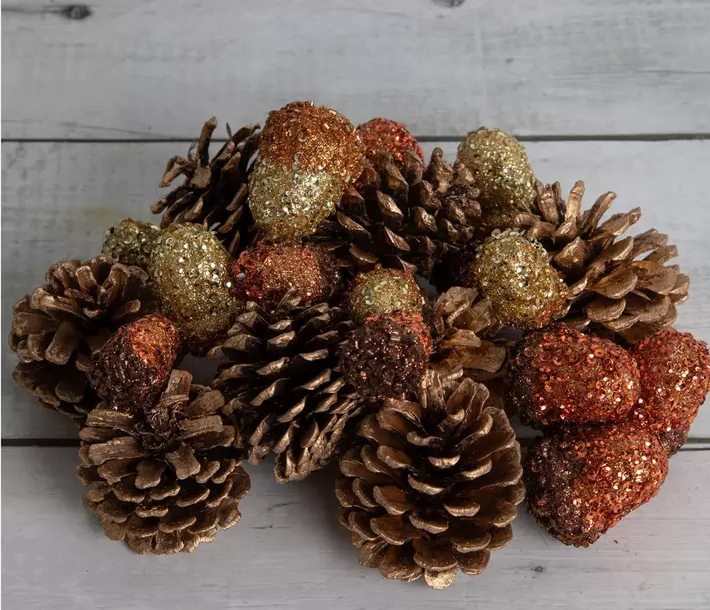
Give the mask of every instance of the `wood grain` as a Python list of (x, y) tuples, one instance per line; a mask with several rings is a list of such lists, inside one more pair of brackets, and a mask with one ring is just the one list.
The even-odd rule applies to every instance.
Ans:
[(439, 0), (329, 0), (273, 0), (266, 2), (179, 0), (94, 0), (89, 15), (79, 21), (43, 0), (28, 0), (3, 7), (3, 138), (191, 138), (197, 133), (206, 113), (216, 113), (238, 125), (263, 120), (266, 112), (295, 99), (313, 99), (337, 109), (357, 123), (382, 115), (406, 122), (414, 133), (431, 136), (461, 135), (483, 123), (527, 135), (689, 133), (710, 132), (710, 72), (707, 65), (710, 54), (710, 4), (704, 0), (569, 0), (563, 4), (531, 0), (443, 2)]
[[(3, 146), (2, 301), (3, 328), (9, 328), (12, 303), (42, 283), (45, 271), (55, 261), (67, 258), (87, 259), (99, 252), (105, 229), (127, 216), (150, 219), (149, 204), (161, 194), (157, 184), (167, 158), (185, 151), (187, 144), (163, 143), (7, 143)], [(710, 340), (710, 270), (707, 265), (706, 227), (710, 225), (710, 208), (702, 203), (707, 198), (703, 176), (710, 165), (710, 141), (679, 142), (625, 142), (531, 143), (527, 145), (536, 174), (544, 181), (560, 180), (567, 189), (579, 178), (587, 179), (587, 206), (606, 190), (616, 190), (618, 211), (642, 205), (644, 214), (637, 231), (654, 226), (669, 234), (680, 250), (679, 262), (692, 279), (690, 300), (681, 307), (678, 327)], [(55, 413), (34, 408), (34, 399), (18, 388), (10, 377), (16, 358), (4, 344), (2, 355), (2, 438), (75, 438), (73, 426)], [(710, 437), (710, 409), (704, 408), (691, 430), (693, 437)], [(448, 159), (455, 156), (455, 143), (443, 143)]]
[(244, 518), (234, 529), (220, 533), (214, 543), (199, 547), (192, 556), (150, 557), (133, 555), (123, 544), (106, 540), (94, 517), (82, 510), (80, 485), (72, 473), (77, 462), (76, 449), (4, 448), (3, 453), (3, 607), (9, 610), (38, 610), (48, 608), (99, 608), (103, 610), (224, 608), (328, 610), (388, 610), (392, 608), (466, 610), (477, 607), (505, 610), (528, 608), (681, 610), (706, 609), (710, 603), (707, 575), (710, 518), (702, 490), (710, 483), (710, 463), (705, 452), (684, 452), (673, 458), (670, 475), (656, 498), (624, 520), (591, 548), (582, 550), (563, 546), (534, 525), (524, 509), (514, 524), (514, 540), (507, 548), (493, 554), (488, 569), (481, 577), (462, 577), (445, 591), (431, 591), (421, 582), (405, 584), (384, 580), (377, 571), (360, 567), (346, 531), (337, 522), (331, 471), (319, 473), (300, 483), (281, 486), (272, 481), (270, 467), (251, 468), (252, 489), (240, 506)]

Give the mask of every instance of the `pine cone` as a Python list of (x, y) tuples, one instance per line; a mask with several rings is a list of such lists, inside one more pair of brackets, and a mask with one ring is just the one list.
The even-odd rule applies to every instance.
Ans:
[(184, 182), (151, 206), (151, 211), (155, 214), (163, 212), (161, 226), (165, 227), (176, 222), (202, 223), (214, 232), (231, 255), (235, 256), (247, 245), (244, 234), (252, 222), (247, 203), (247, 176), (251, 169), (250, 162), (257, 149), (259, 124), (253, 124), (243, 127), (233, 134), (227, 124), (228, 140), (210, 162), (209, 147), (212, 135), (217, 125), (217, 118), (213, 117), (204, 124), (199, 139), (190, 148), (186, 157), (175, 156), (170, 159), (160, 183), (160, 187), (167, 187), (181, 175), (185, 176)]
[(560, 273), (570, 289), (569, 306), (564, 322), (576, 328), (634, 343), (662, 329), (671, 327), (676, 318), (676, 307), (688, 298), (689, 277), (680, 273), (678, 265), (666, 265), (666, 261), (678, 255), (676, 246), (667, 244), (669, 237), (653, 229), (638, 235), (622, 237), (641, 217), (640, 207), (626, 213), (613, 215), (602, 223), (602, 218), (612, 205), (616, 194), (609, 192), (601, 196), (590, 209), (582, 212), (581, 205), (585, 184), (579, 180), (571, 190), (567, 203), (562, 199), (560, 184), (546, 185), (537, 182), (537, 197), (531, 212), (517, 215), (513, 220), (513, 225), (526, 231), (526, 235), (537, 238), (549, 251), (552, 264)]
[(472, 240), (481, 211), (476, 199), (479, 194), (469, 171), (459, 164), (453, 167), (444, 160), (442, 150), (437, 148), (433, 151), (430, 163), (426, 165), (413, 151), (407, 151), (401, 171), (389, 153), (379, 152), (373, 165), (368, 160), (360, 177), (346, 192), (339, 204), (335, 214), (321, 224), (317, 232), (311, 239), (328, 245), (357, 271), (372, 268), (378, 261), (385, 267), (406, 270), (429, 278), (436, 262), (460, 249)]
[(99, 515), (106, 536), (113, 540), (125, 540), (135, 553), (167, 554), (193, 551), (199, 543), (213, 540), (219, 528), (230, 528), (240, 520), (239, 502), (249, 489), (250, 479), (240, 465), (242, 452), (235, 444), (236, 431), (226, 417), (229, 411), (220, 392), (191, 384), (192, 376), (186, 371), (174, 370), (163, 394), (150, 411), (136, 410), (132, 404), (115, 410), (102, 403), (90, 412), (80, 434), (82, 441), (77, 475), (87, 488), (84, 500), (87, 509)]
[(208, 353), (208, 358), (225, 359), (212, 385), (228, 397), (244, 432), (250, 463), (258, 463), (271, 453), (277, 455), (274, 470), (276, 480), (280, 482), (303, 479), (310, 473), (323, 467), (338, 449), (349, 421), (358, 415), (361, 409), (353, 390), (336, 370), (338, 346), (354, 326), (342, 309), (324, 303), (309, 307), (298, 307), (298, 300), (287, 298), (271, 313), (251, 302), (230, 331), (226, 340)]
[(335, 491), (341, 506), (341, 523), (353, 532), (353, 542), (360, 550), (360, 560), (363, 565), (378, 568), (385, 577), (411, 581), (423, 575), (428, 585), (435, 588), (445, 588), (454, 580), (458, 569), (467, 574), (480, 574), (488, 563), (490, 552), (506, 545), (512, 538), (511, 524), (524, 497), (520, 448), (506, 413), (487, 404), (489, 393), (483, 385), (457, 375), (444, 377), (430, 370), (423, 381), (419, 403), (390, 399), (383, 402), (378, 414), (365, 417), (360, 426), (361, 443), (352, 447), (340, 460), (341, 473)]
[(39, 398), (40, 403), (80, 421), (99, 402), (95, 392), (89, 387), (87, 373), (91, 365), (91, 356), (110, 336), (121, 325), (156, 309), (155, 299), (148, 282), (148, 275), (141, 269), (114, 263), (106, 257), (97, 257), (83, 263), (75, 260), (61, 261), (50, 267), (46, 275), (47, 284), (38, 288), (15, 304), (9, 344), (20, 360), (12, 375), (17, 383)]

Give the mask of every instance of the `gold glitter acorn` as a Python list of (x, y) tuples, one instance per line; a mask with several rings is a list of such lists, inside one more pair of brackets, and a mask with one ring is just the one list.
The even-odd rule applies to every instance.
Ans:
[(474, 268), (475, 280), (485, 297), (491, 301), (499, 321), (507, 325), (522, 329), (533, 329), (545, 326), (564, 310), (567, 289), (564, 283), (548, 262), (546, 251), (536, 240), (530, 240), (514, 230), (507, 230), (501, 233), (496, 231), (478, 248)]
[(480, 200), (484, 221), (492, 228), (501, 228), (501, 218), (516, 210), (527, 210), (535, 199), (535, 179), (524, 147), (512, 136), (501, 130), (482, 127), (475, 131), (470, 132), (458, 148), (458, 158), (473, 174), (476, 186), (481, 190)]
[(164, 230), (154, 250), (151, 262), (151, 275), (161, 302), (161, 311), (178, 325), (183, 338), (193, 352), (200, 352), (209, 347), (226, 333), (238, 309), (239, 302), (233, 293), (230, 256), (214, 235), (201, 225), (187, 224), (174, 224)]
[(153, 250), (160, 234), (160, 229), (155, 225), (127, 218), (108, 230), (102, 248), (102, 254), (110, 258), (115, 262), (147, 268), (151, 258)]
[(423, 314), (424, 298), (420, 288), (412, 275), (408, 272), (378, 267), (371, 271), (358, 274), (351, 284), (348, 296), (348, 307), (355, 320), (363, 324), (367, 318), (382, 314), (387, 314), (399, 311), (411, 314)]

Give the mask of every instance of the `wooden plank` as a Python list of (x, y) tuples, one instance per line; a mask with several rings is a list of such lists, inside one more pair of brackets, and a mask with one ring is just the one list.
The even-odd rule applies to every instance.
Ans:
[(707, 608), (710, 601), (707, 575), (710, 516), (707, 510), (710, 469), (707, 452), (683, 452), (673, 459), (671, 473), (656, 499), (637, 510), (588, 550), (565, 547), (535, 526), (523, 508), (514, 525), (514, 541), (506, 548), (493, 554), (487, 571), (480, 577), (461, 577), (446, 591), (431, 591), (422, 583), (403, 584), (385, 580), (376, 570), (360, 567), (346, 531), (337, 522), (331, 470), (314, 475), (302, 483), (279, 486), (271, 478), (270, 467), (251, 468), (252, 490), (240, 505), (244, 518), (234, 529), (220, 533), (214, 543), (198, 548), (194, 554), (165, 557), (134, 556), (123, 544), (106, 540), (94, 517), (82, 510), (80, 485), (72, 475), (77, 461), (75, 449), (5, 448), (3, 452), (3, 606), (9, 610), (31, 610), (43, 608), (162, 609), (180, 610), (201, 607), (330, 610), (406, 608), (416, 610), (443, 608), (461, 610), (485, 605), (490, 610), (520, 608), (599, 608), (661, 610)]
[[(2, 323), (9, 329), (12, 303), (43, 281), (45, 271), (54, 261), (65, 258), (88, 258), (98, 252), (106, 228), (127, 216), (149, 219), (149, 204), (159, 196), (158, 181), (168, 157), (183, 153), (188, 145), (171, 143), (6, 143), (3, 147), (3, 194)], [(633, 142), (531, 143), (527, 145), (535, 170), (542, 181), (560, 180), (564, 188), (570, 188), (576, 179), (587, 179), (586, 205), (591, 205), (598, 195), (613, 188), (619, 195), (617, 204), (619, 212), (640, 205), (645, 211), (637, 231), (655, 226), (669, 234), (680, 250), (679, 262), (692, 279), (690, 300), (680, 308), (679, 328), (692, 331), (700, 338), (710, 340), (710, 273), (704, 227), (710, 226), (710, 207), (703, 204), (707, 196), (703, 178), (710, 163), (710, 141), (687, 141), (683, 142)], [(3, 382), (3, 415), (2, 430), (4, 438), (73, 438), (74, 428), (55, 413), (35, 410), (32, 398), (15, 386), (10, 377), (15, 358), (6, 345), (2, 351)], [(710, 409), (705, 408), (692, 428), (693, 437), (710, 437)], [(444, 143), (448, 159), (455, 156), (455, 143)]]
[(406, 122), (414, 133), (432, 136), (460, 135), (484, 123), (524, 134), (623, 134), (669, 132), (710, 132), (708, 57), (710, 53), (710, 4), (702, 0), (644, 0), (568, 0), (564, 5), (528, 0), (454, 2), (450, 0), (330, 0), (280, 0), (249, 2), (186, 0), (128, 1), (95, 0), (82, 20), (71, 19), (44, 0), (30, 0), (3, 7), (3, 138), (144, 138), (194, 137), (206, 115), (212, 112), (236, 125), (263, 120), (266, 112), (292, 100), (311, 99), (336, 108), (356, 122), (384, 115)]

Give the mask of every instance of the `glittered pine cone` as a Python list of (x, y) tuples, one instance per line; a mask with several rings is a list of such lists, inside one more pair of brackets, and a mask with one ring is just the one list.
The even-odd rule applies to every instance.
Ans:
[(199, 139), (190, 148), (186, 157), (175, 156), (170, 158), (160, 183), (160, 187), (168, 187), (180, 176), (184, 176), (184, 182), (151, 206), (151, 211), (156, 214), (162, 212), (161, 226), (165, 227), (176, 222), (187, 222), (204, 225), (213, 231), (231, 255), (236, 256), (247, 244), (246, 232), (252, 223), (247, 204), (247, 176), (251, 169), (250, 162), (257, 149), (259, 125), (253, 124), (243, 127), (233, 134), (227, 124), (228, 140), (210, 161), (209, 148), (212, 135), (217, 125), (217, 120), (213, 117), (204, 124)]
[(378, 262), (385, 267), (405, 270), (429, 278), (436, 262), (458, 251), (472, 240), (481, 212), (477, 198), (479, 194), (469, 171), (459, 164), (453, 167), (444, 160), (442, 150), (436, 147), (427, 166), (413, 150), (407, 151), (402, 166), (387, 152), (378, 153), (373, 163), (366, 161), (364, 170), (355, 184), (348, 188), (337, 207), (336, 213), (321, 223), (317, 232), (311, 239), (328, 245), (357, 271), (371, 268)]
[(174, 370), (162, 395), (150, 409), (137, 409), (128, 403), (109, 409), (104, 402), (90, 412), (81, 433), (80, 465), (76, 473), (87, 489), (84, 500), (87, 509), (97, 514), (107, 537), (113, 540), (124, 540), (135, 553), (168, 554), (193, 551), (200, 543), (213, 540), (219, 528), (227, 529), (240, 521), (239, 502), (249, 490), (250, 479), (240, 465), (243, 452), (236, 445), (236, 431), (229, 418), (229, 410), (220, 392), (191, 384), (192, 376), (186, 371)]
[(40, 402), (79, 421), (98, 403), (98, 398), (88, 383), (87, 373), (91, 365), (91, 354), (102, 346), (118, 327), (157, 308), (146, 272), (138, 268), (114, 263), (106, 257), (97, 257), (83, 263), (76, 260), (61, 261), (50, 267), (46, 275), (47, 285), (35, 288), (31, 296), (27, 296), (15, 303), (9, 344), (20, 360), (12, 374), (18, 384), (39, 398)]
[(563, 200), (559, 183), (547, 186), (537, 182), (537, 196), (531, 212), (518, 214), (512, 221), (514, 226), (525, 230), (526, 235), (538, 239), (550, 253), (552, 264), (569, 287), (569, 308), (563, 319), (566, 324), (632, 344), (662, 329), (671, 327), (676, 318), (676, 306), (688, 299), (689, 277), (680, 272), (678, 265), (666, 265), (667, 261), (677, 256), (677, 247), (668, 243), (668, 236), (653, 229), (635, 236), (623, 235), (641, 218), (641, 209), (637, 208), (625, 213), (615, 214), (603, 221), (603, 216), (611, 207), (616, 194), (609, 192), (599, 197), (590, 209), (582, 211), (584, 183), (579, 180), (571, 191), (567, 201)]
[(378, 568), (385, 577), (411, 581), (423, 576), (430, 587), (443, 588), (452, 583), (459, 569), (465, 574), (478, 575), (486, 568), (491, 551), (504, 547), (512, 538), (511, 524), (524, 497), (520, 448), (506, 414), (488, 403), (489, 394), (486, 387), (460, 374), (444, 377), (430, 370), (422, 383), (419, 403), (390, 399), (384, 401), (376, 414), (366, 416), (360, 424), (360, 438), (340, 460), (341, 475), (337, 481), (336, 494), (341, 506), (341, 523), (352, 532), (353, 544), (360, 549), (360, 562), (365, 566)]
[(251, 301), (229, 332), (227, 339), (208, 352), (208, 357), (224, 361), (212, 385), (227, 396), (240, 424), (250, 463), (258, 463), (271, 453), (275, 455), (274, 475), (278, 482), (304, 479), (310, 473), (323, 467), (339, 449), (350, 422), (362, 409), (353, 390), (336, 370), (338, 347), (354, 326), (344, 310), (323, 303), (308, 307), (299, 307), (298, 300), (287, 297), (273, 310), (269, 312)]

